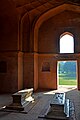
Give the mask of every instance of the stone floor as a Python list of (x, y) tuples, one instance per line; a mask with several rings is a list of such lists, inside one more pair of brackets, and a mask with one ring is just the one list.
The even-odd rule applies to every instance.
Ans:
[(66, 98), (69, 98), (74, 104), (75, 110), (75, 114), (76, 120), (80, 120), (80, 91), (78, 91), (75, 87), (75, 86), (61, 86), (57, 89), (59, 90), (46, 91), (42, 92), (38, 92), (34, 93), (34, 95), (35, 101), (34, 101), (27, 106), (26, 106), (24, 111), (28, 112), (27, 113), (27, 115), (25, 112), (9, 111), (8, 112), (2, 111), (2, 108), (11, 103), (12, 103), (12, 98), (10, 94), (4, 94), (0, 95), (0, 120), (12, 120), (10, 119), (17, 120), (43, 120), (42, 118), (38, 118), (39, 115), (46, 110), (53, 96), (56, 92), (65, 92), (66, 94)]

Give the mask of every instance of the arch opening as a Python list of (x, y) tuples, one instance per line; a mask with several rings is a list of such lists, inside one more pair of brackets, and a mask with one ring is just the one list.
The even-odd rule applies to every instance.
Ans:
[(77, 68), (78, 70), (77, 65), (77, 60), (66, 60), (64, 61), (58, 61), (57, 64), (57, 84), (58, 88), (63, 86), (69, 88), (70, 87), (74, 89), (77, 88), (78, 81), (77, 78), (78, 80), (77, 75), (78, 77)]
[(74, 39), (73, 34), (69, 33), (70, 32), (66, 32), (62, 34), (61, 33), (60, 40), (60, 53), (74, 53)]

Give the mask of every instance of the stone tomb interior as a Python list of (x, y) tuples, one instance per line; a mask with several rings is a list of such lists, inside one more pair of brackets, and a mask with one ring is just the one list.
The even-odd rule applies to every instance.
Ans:
[[(57, 73), (57, 62), (60, 61), (76, 61), (77, 63), (77, 91), (79, 94), (80, 88), (80, 33), (80, 1), (78, 0), (0, 0), (0, 94), (1, 96), (5, 94), (11, 94), (13, 98), (13, 103), (18, 96), (19, 98), (19, 102), (21, 105), (25, 95), (19, 95), (18, 92), (19, 91), (33, 88), (33, 92), (36, 93), (37, 91), (50, 90), (57, 90), (58, 88)], [(60, 53), (60, 37), (66, 35), (67, 34), (73, 36), (74, 40), (74, 52), (72, 53)], [(66, 44), (67, 48), (68, 49), (69, 44)], [(77, 95), (77, 102), (79, 97)], [(17, 97), (13, 97), (17, 94)], [(80, 103), (80, 102), (78, 102), (78, 107)]]
[[(75, 115), (74, 111), (74, 107), (70, 101), (70, 100), (65, 97), (65, 93), (55, 93), (55, 94), (52, 99), (45, 113), (39, 116), (39, 118), (54, 119), (60, 120), (58, 119), (63, 120), (72, 119), (73, 115), (73, 112)], [(74, 117), (73, 119), (75, 119)]]
[[(22, 90), (17, 92), (12, 95), (12, 101), (11, 103), (0, 108), (0, 112), (16, 113), (27, 114), (34, 108), (34, 110), (36, 105), (37, 107), (37, 103), (39, 108), (40, 106), (41, 111), (37, 117), (37, 120), (38, 120), (38, 118), (42, 120), (43, 119), (63, 120), (75, 120), (75, 112), (74, 103), (72, 103), (72, 101), (68, 98), (66, 97), (66, 93), (64, 92), (56, 92), (52, 91), (52, 94), (50, 99), (48, 96), (48, 101), (46, 102), (47, 108), (46, 106), (42, 108), (45, 110), (43, 110), (42, 111), (41, 106), (42, 105), (38, 104), (39, 103), (41, 98), (39, 98), (43, 96), (42, 94), (42, 96), (38, 94), (37, 96), (37, 93), (35, 97), (35, 94), (33, 92), (33, 88), (29, 89)], [(44, 102), (46, 101), (44, 98)], [(34, 117), (33, 119), (35, 119)]]

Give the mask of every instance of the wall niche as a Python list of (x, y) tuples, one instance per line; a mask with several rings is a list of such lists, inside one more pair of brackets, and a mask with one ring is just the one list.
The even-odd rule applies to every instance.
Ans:
[(48, 62), (43, 62), (42, 67), (42, 72), (50, 72), (50, 63)]
[(0, 73), (6, 73), (7, 71), (7, 62), (5, 61), (0, 61)]

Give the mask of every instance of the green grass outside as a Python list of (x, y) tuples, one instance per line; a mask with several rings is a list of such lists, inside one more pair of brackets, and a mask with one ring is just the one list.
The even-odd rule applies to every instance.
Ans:
[(77, 85), (77, 82), (75, 77), (68, 77), (64, 76), (66, 77), (59, 76), (59, 85)]

